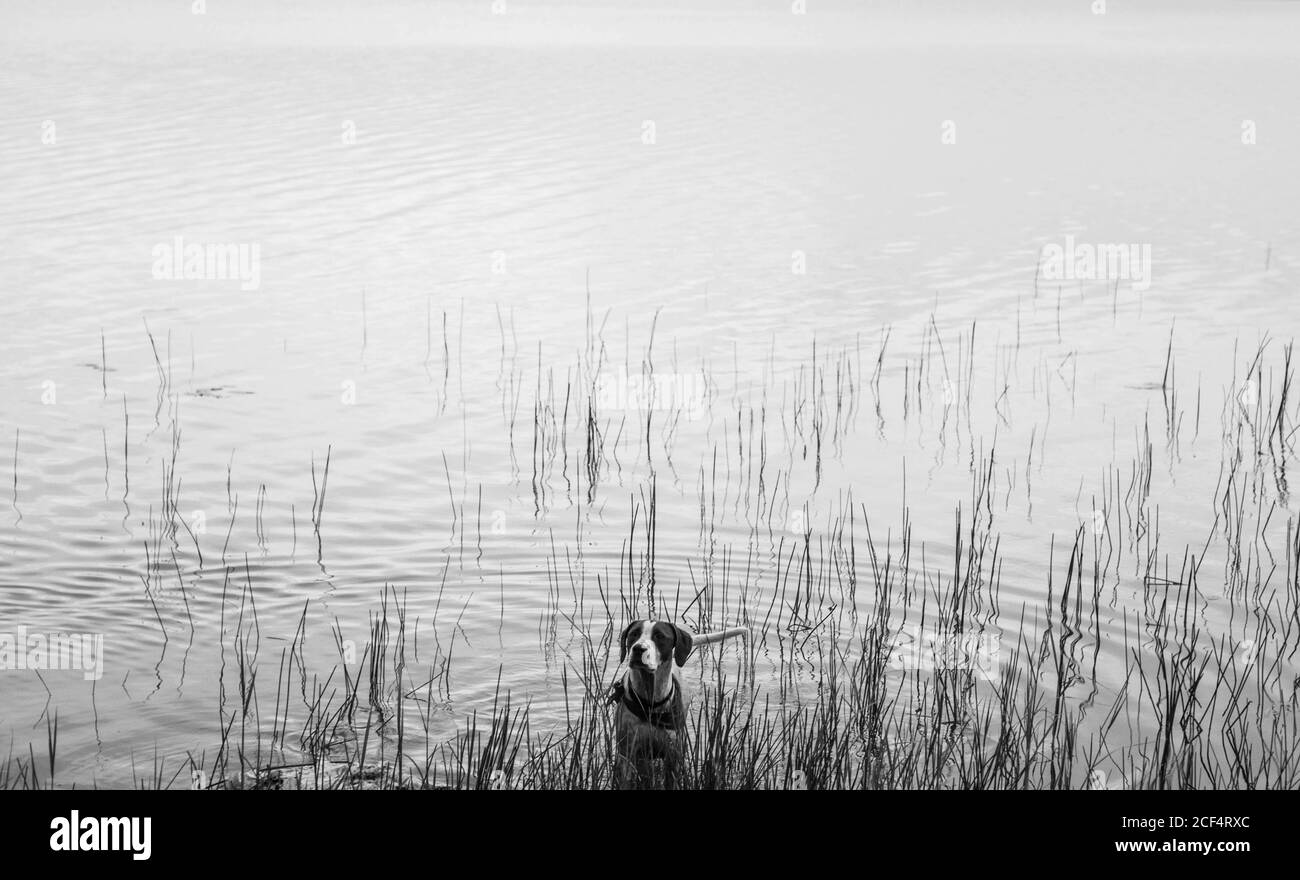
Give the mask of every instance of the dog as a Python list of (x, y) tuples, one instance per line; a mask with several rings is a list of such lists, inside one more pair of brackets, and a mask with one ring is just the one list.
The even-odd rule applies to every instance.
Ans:
[(675, 623), (643, 619), (629, 623), (620, 636), (620, 669), (626, 668), (613, 686), (610, 702), (616, 705), (615, 725), (617, 778), (620, 789), (652, 786), (655, 759), (663, 760), (664, 788), (674, 788), (690, 696), (680, 672), (693, 649), (703, 645), (749, 635), (748, 628), (738, 627), (698, 635)]

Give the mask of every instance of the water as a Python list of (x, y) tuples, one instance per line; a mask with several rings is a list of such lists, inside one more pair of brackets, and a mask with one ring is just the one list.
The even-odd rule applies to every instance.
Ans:
[[(176, 19), (160, 5), (134, 4), (53, 25), (12, 10), (3, 50), (0, 359), (0, 630), (102, 634), (103, 678), (67, 670), (0, 672), (0, 734), (23, 754), (57, 711), (61, 783), (124, 784), (157, 753), (174, 762), (215, 746), (219, 680), (244, 584), (253, 584), (267, 680), (305, 612), (308, 660), (325, 675), (335, 660), (331, 626), (361, 645), (385, 584), (404, 590), (419, 639), (453, 644), (457, 681), (436, 717), (449, 733), (502, 686), (530, 696), (538, 720), (563, 720), (560, 670), (579, 648), (554, 608), (569, 600), (569, 573), (617, 574), (636, 504), (657, 489), (657, 584), (686, 604), (706, 580), (721, 584), (720, 546), (751, 562), (727, 573), (732, 589), (771, 590), (783, 547), (851, 500), (879, 534), (898, 533), (906, 505), (916, 540), (937, 560), (951, 555), (954, 510), (969, 507), (973, 462), (997, 448), (992, 507), (1003, 559), (1001, 598), (1009, 612), (1043, 603), (1050, 557), (1091, 519), (1113, 468), (1128, 477), (1145, 429), (1153, 439), (1152, 496), (1166, 553), (1204, 544), (1213, 526), (1225, 448), (1223, 420), (1261, 340), (1272, 377), (1299, 325), (1295, 98), (1300, 62), (1280, 38), (1298, 14), (1283, 4), (1092, 17), (1013, 6), (987, 20), (947, 8), (837, 7), (800, 25), (723, 4), (610, 14), (578, 6), (513, 11), (497, 24), (464, 5), (428, 13), (391, 3), (361, 16), (331, 5), (296, 23), (254, 8)], [(640, 376), (648, 360), (696, 409), (651, 420), (635, 400), (611, 400), (602, 413), (610, 460), (591, 498), (579, 463), (585, 427), (566, 391), (597, 328), (610, 376)], [(812, 363), (853, 371), (857, 404), (817, 469), (789, 430)], [(1040, 252), (1075, 242), (1150, 245), (1150, 280), (1043, 279)], [(154, 278), (157, 245), (256, 244), (259, 282)], [(767, 402), (775, 532), (755, 524), (751, 419)], [(1096, 685), (1120, 685), (1125, 603), (1141, 601), (1131, 565), (1119, 579)], [(567, 427), (542, 434), (543, 473), (534, 476), (534, 404)], [(1230, 602), (1213, 591), (1203, 613), (1211, 632), (1232, 633)], [(160, 540), (169, 474), (186, 528)], [(1277, 480), (1268, 488), (1281, 531), (1297, 506)], [(328, 451), (328, 487), (317, 539), (311, 509)], [(1172, 331), (1176, 404), (1161, 390)], [(715, 531), (701, 533), (702, 495)]]

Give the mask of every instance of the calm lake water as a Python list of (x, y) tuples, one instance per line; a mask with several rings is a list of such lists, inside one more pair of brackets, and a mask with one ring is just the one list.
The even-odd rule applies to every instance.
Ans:
[[(972, 473), (993, 450), (992, 529), (1000, 538), (1004, 640), (1014, 642), (1019, 611), (1045, 602), (1050, 567), (1151, 443), (1151, 504), (1171, 567), (1206, 545), (1204, 626), (1234, 639), (1232, 605), (1214, 586), (1225, 561), (1212, 544), (1229, 425), (1260, 343), (1265, 385), (1280, 380), (1284, 348), (1300, 331), (1299, 57), (1278, 35), (1295, 32), (1300, 10), (1282, 3), (1199, 6), (1180, 19), (1052, 12), (979, 22), (937, 5), (910, 18), (891, 4), (836, 7), (801, 24), (727, 4), (614, 14), (577, 6), (507, 13), (502, 29), (466, 4), (444, 29), (397, 3), (358, 16), (328, 4), (308, 23), (251, 8), (175, 18), (159, 4), (121, 4), (116, 15), (56, 27), (15, 17), (0, 50), (0, 278), (0, 630), (101, 634), (102, 678), (67, 670), (0, 670), (0, 747), (24, 754), (57, 711), (61, 784), (127, 785), (160, 754), (173, 765), (218, 743), (218, 677), (244, 584), (253, 584), (267, 680), (305, 613), (308, 664), (326, 676), (336, 660), (332, 628), (361, 645), (386, 584), (404, 590), (417, 638), (455, 646), (455, 680), (435, 717), (447, 736), (501, 686), (532, 699), (535, 722), (564, 720), (560, 671), (577, 648), (568, 609), (574, 584), (618, 577), (636, 506), (657, 491), (656, 584), (686, 604), (706, 582), (767, 597), (789, 544), (851, 504), (882, 544), (907, 522), (930, 560), (952, 558), (954, 511), (970, 509)], [(793, 425), (814, 364), (853, 379), (856, 403), (814, 463)], [(580, 461), (588, 427), (573, 383), (595, 337), (619, 392), (601, 401), (607, 461), (593, 488)], [(1141, 567), (1129, 557), (1115, 576), (1095, 686), (1122, 686), (1123, 635), (1142, 599)], [(1052, 274), (1051, 249), (1116, 243), (1139, 255), (1124, 278)], [(184, 278), (185, 245), (248, 245), (246, 278)], [(757, 527), (752, 452), (761, 442), (777, 480), (773, 512)], [(1298, 504), (1275, 478), (1262, 502), (1277, 509), (1260, 533), (1283, 536)], [(637, 399), (638, 377), (655, 375), (677, 410)], [(329, 483), (316, 538), (311, 511), (328, 452)], [(173, 538), (164, 528), (169, 481), (184, 526)]]

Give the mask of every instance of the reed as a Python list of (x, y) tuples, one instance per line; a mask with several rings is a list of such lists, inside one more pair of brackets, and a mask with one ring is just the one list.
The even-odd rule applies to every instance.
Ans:
[[(625, 536), (616, 560), (598, 565), (550, 535), (544, 606), (537, 617), (538, 653), (560, 693), (522, 697), (498, 680), (491, 701), (460, 697), (465, 631), (441, 606), (452, 555), (434, 596), (432, 621), (410, 620), (407, 591), (385, 584), (359, 645), (334, 621), (332, 666), (310, 662), (307, 602), (287, 646), (264, 650), (253, 569), (229, 557), (231, 530), (221, 553), (219, 722), (207, 751), (154, 759), (134, 780), (141, 787), (263, 788), (600, 789), (614, 785), (614, 734), (609, 699), (618, 631), (633, 616), (669, 617), (701, 630), (744, 624), (753, 639), (697, 652), (686, 667), (696, 693), (684, 737), (680, 784), (691, 789), (916, 789), (1293, 788), (1300, 785), (1300, 684), (1293, 661), (1300, 644), (1300, 526), (1280, 503), (1299, 425), (1289, 344), (1275, 369), (1264, 342), (1226, 394), (1221, 412), (1223, 460), (1205, 544), (1178, 544), (1162, 537), (1153, 481), (1160, 479), (1148, 415), (1133, 433), (1130, 461), (1107, 468), (1093, 498), (1094, 519), (1045, 544), (1033, 601), (1015, 604), (1002, 588), (1006, 552), (993, 518), (1022, 471), (998, 443), (976, 444), (971, 419), (977, 326), (958, 335), (953, 363), (932, 317), (919, 352), (902, 358), (902, 388), (883, 389), (888, 327), (869, 377), (859, 347), (814, 347), (788, 381), (763, 381), (760, 398), (709, 392), (703, 404), (713, 446), (694, 471), (699, 543), (681, 578), (667, 578), (659, 547), (660, 487), (680, 483), (670, 452), (682, 412), (656, 403), (631, 414), (601, 401), (610, 360), (589, 313), (587, 347), (567, 370), (544, 369), (540, 348), (533, 382), (525, 382), (499, 316), (503, 429), (513, 439), (519, 401), (531, 384), (533, 420), (528, 481), (538, 522), (575, 482), (575, 546), (581, 546), (583, 504), (613, 517), (613, 490), (629, 485)], [(926, 422), (970, 448), (970, 488), (943, 529), (942, 557), (915, 537), (911, 510), (885, 525), (850, 490), (791, 498), (794, 480), (821, 487), (824, 469), (840, 458), (869, 393), (880, 433), (888, 411), (913, 426)], [(174, 422), (159, 521), (151, 515), (142, 582), (165, 641), (172, 618), (158, 605), (165, 559), (170, 559), (193, 638), (194, 622), (177, 547), (181, 482), (176, 472), (180, 433)], [(32, 746), (0, 763), (0, 788), (37, 788), (55, 784), (58, 717), (48, 720), (44, 761)], [(1167, 445), (1176, 446), (1183, 415), (1172, 327), (1160, 383)], [(992, 373), (994, 417), (1007, 424), (1018, 341)], [(437, 490), (446, 485), (453, 541), (467, 529), (465, 459), (458, 502), (446, 452)], [(319, 553), (332, 446), (319, 476), (313, 459), (311, 519)], [(1033, 427), (1023, 471), (1026, 498), (1047, 430)], [(1073, 354), (1034, 366), (1034, 382), (1062, 379)], [(1203, 612), (1221, 593), (1232, 613), (1226, 626), (1207, 627)], [(265, 485), (258, 485), (254, 530), (263, 548)], [(1275, 516), (1285, 521), (1285, 542), (1271, 542), (1264, 526)], [(748, 547), (725, 536), (738, 521), (749, 527)], [(476, 538), (482, 558), (482, 486), (474, 510)], [(228, 469), (226, 489), (232, 527), (238, 508)], [(655, 359), (646, 350), (640, 376), (653, 380)], [(570, 464), (568, 433), (580, 443)]]
[[(643, 545), (625, 556), (610, 594), (590, 606), (581, 586), (563, 616), (581, 638), (560, 672), (565, 717), (562, 723), (538, 723), (531, 704), (498, 685), (491, 704), (465, 713), (459, 730), (449, 734), (441, 708), (451, 693), (454, 637), (422, 665), (409, 656), (406, 595), (385, 587), (359, 656), (347, 660), (341, 629), (334, 630), (340, 661), (323, 679), (303, 664), (306, 606), (292, 642), (278, 657), (274, 708), (264, 717), (259, 683), (259, 629), (253, 583), (246, 575), (227, 635), (236, 687), (222, 707), (222, 742), (213, 760), (190, 759), (212, 788), (300, 788), (560, 789), (612, 786), (615, 748), (607, 691), (612, 671), (610, 650), (628, 609), (677, 606), (692, 625), (733, 619), (755, 628), (755, 645), (734, 655), (695, 657), (697, 696), (690, 713), (680, 785), (704, 789), (869, 789), (1290, 788), (1300, 785), (1300, 720), (1286, 658), (1297, 648), (1300, 531), (1286, 547), (1287, 594), (1260, 609), (1249, 657), (1225, 637), (1211, 642), (1198, 622), (1200, 561), (1189, 553), (1175, 570), (1155, 550), (1147, 556), (1143, 620), (1124, 623), (1125, 687), (1103, 701), (1093, 675), (1100, 645), (1106, 548), (1084, 527), (1048, 561), (1045, 600), (999, 628), (1017, 636), (988, 656), (971, 648), (998, 626), (1000, 566), (983, 508), (990, 467), (973, 485), (973, 509), (954, 517), (954, 553), (949, 566), (918, 564), (905, 521), (901, 541), (878, 540), (858, 509), (846, 507), (827, 541), (807, 535), (786, 545), (772, 605), (756, 608), (743, 599), (657, 594), (653, 576), (654, 494), (637, 503), (632, 539)], [(34, 757), (8, 764), (6, 787), (36, 787)], [(917, 654), (905, 636), (918, 629), (934, 633), (944, 649), (933, 656)], [(753, 679), (756, 648), (776, 655), (776, 674), (767, 683)], [(139, 784), (164, 787), (174, 780), (155, 764)]]

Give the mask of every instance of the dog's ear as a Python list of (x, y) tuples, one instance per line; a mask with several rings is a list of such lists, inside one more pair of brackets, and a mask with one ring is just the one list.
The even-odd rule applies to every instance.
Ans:
[(637, 620), (629, 624), (621, 633), (619, 639), (619, 644), (620, 650), (619, 661), (620, 665), (625, 661), (629, 646), (629, 640), (634, 631), (643, 625), (643, 621)]
[(673, 624), (675, 639), (673, 653), (675, 661), (678, 666), (683, 666), (688, 658), (692, 648), (692, 642), (693, 638), (690, 632), (679, 626)]

